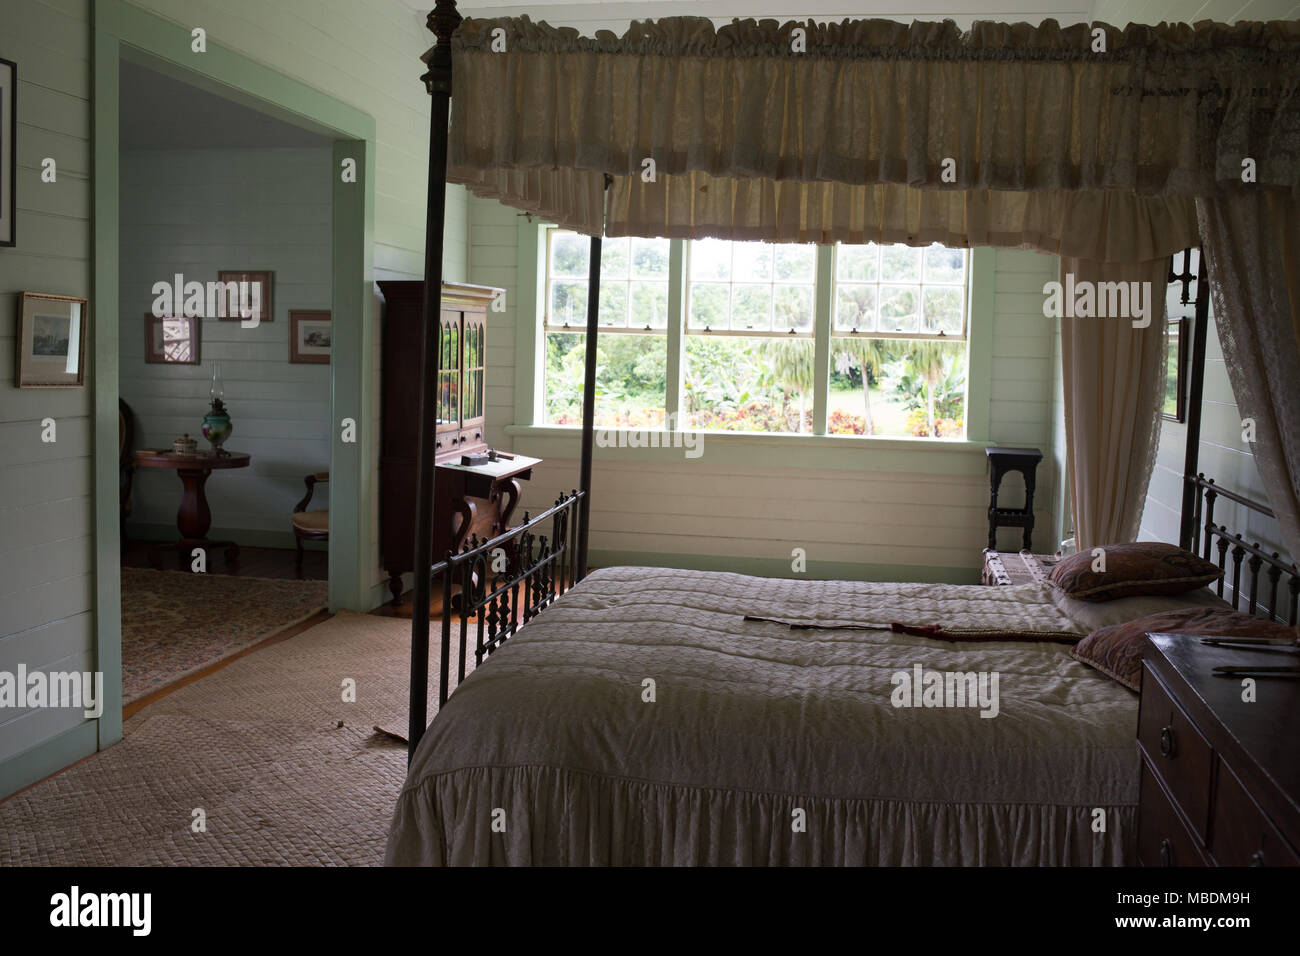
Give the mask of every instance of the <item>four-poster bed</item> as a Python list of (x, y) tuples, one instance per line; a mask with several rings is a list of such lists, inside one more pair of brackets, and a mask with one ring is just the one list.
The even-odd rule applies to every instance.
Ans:
[[(1300, 191), (1300, 172), (1273, 153), (1294, 136), (1281, 113), (1233, 90), (1200, 91), (1200, 110), (1168, 104), (1145, 86), (1228, 78), (1213, 62), (1217, 43), (1238, 84), (1279, 69), (1300, 46), (1300, 29), (1100, 28), (1111, 52), (1096, 55), (1088, 29), (980, 24), (964, 35), (951, 24), (732, 24), (681, 18), (588, 39), (526, 20), (464, 21), (443, 1), (428, 17), (438, 42), (427, 57), (432, 108), (426, 289), (440, 287), (443, 187), (450, 180), (592, 236), (580, 490), (504, 536), (449, 556), (416, 580), (415, 607), (426, 607), (434, 576), (468, 596), (442, 626), (439, 718), (425, 735), (429, 620), (412, 620), (410, 770), (390, 835), (388, 862), (829, 863), (1129, 863), (1136, 788), (1131, 694), (1067, 658), (1060, 647), (1104, 626), (1179, 607), (1220, 606), (1223, 589), (1088, 604), (1043, 585), (994, 588), (764, 580), (732, 574), (625, 568), (587, 574), (601, 235), (650, 235), (815, 241), (1020, 245), (1059, 253), (1063, 268), (1099, 282), (1169, 274), (1168, 256), (1223, 225), (1212, 203), (1242, 147), (1258, 154), (1259, 184), (1292, 195)], [(1068, 453), (1075, 524), (1082, 548), (1133, 539), (1154, 447), (1154, 363), (1162, 342), (1136, 323), (1062, 319)], [(1273, 511), (1195, 474), (1211, 269), (1228, 257), (1220, 240), (1200, 260), (1181, 537), (1183, 548), (1234, 562), (1233, 607), (1246, 592), (1254, 614), (1264, 567), (1274, 616), (1283, 577), (1294, 626), (1300, 571), (1213, 521), (1217, 496), (1276, 517), (1290, 545), (1295, 521), (1290, 476)], [(890, 675), (943, 668), (1005, 675), (998, 721), (938, 709), (903, 718), (889, 691)], [(430, 567), (432, 370), (437, 336), (426, 335), (415, 566)], [(1274, 400), (1294, 372), (1290, 362), (1253, 398), (1280, 450), (1290, 412)], [(529, 631), (449, 698), (453, 629), (459, 629), (457, 683), (466, 679), (469, 627), (479, 664), (527, 621)], [(929, 114), (928, 84), (951, 96), (947, 126)], [(1055, 155), (1024, 156), (1052, 131), (1068, 140)], [(507, 575), (488, 574), (488, 555), (497, 547), (514, 556)], [(1101, 806), (1112, 825), (1099, 836), (1088, 822)], [(1282, 69), (1283, 103), (1296, 85), (1296, 68)], [(459, 104), (447, 124), (454, 58)], [(1288, 468), (1286, 454), (1270, 454), (1260, 470)], [(506, 830), (492, 830), (493, 811), (505, 807)], [(952, 156), (960, 186), (939, 175)], [(793, 56), (794, 29), (813, 53)], [(1259, 49), (1258, 61), (1240, 67), (1242, 48)], [(426, 303), (426, 331), (436, 326), (436, 302)], [(1258, 343), (1241, 335), (1241, 362)], [(1125, 501), (1104, 503), (1100, 484)], [(1133, 403), (1103, 410), (1114, 394)]]

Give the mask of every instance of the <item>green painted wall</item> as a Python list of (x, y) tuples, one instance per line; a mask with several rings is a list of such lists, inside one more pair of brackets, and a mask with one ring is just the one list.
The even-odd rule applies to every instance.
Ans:
[[(235, 430), (228, 447), (252, 454), (251, 466), (215, 475), (206, 488), (214, 519), (212, 536), (252, 545), (294, 547), (288, 516), (304, 492), (303, 475), (330, 468), (330, 365), (289, 363), (291, 309), (331, 309), (333, 150), (325, 147), (269, 149), (137, 150), (122, 154), (119, 214), (121, 281), (119, 292), (120, 394), (133, 408), (137, 422), (136, 447), (163, 448), (185, 431), (204, 443), (198, 430), (207, 406), (214, 365), (219, 362)], [(144, 314), (153, 308), (153, 284), (181, 273), (186, 280), (213, 281), (221, 270), (246, 268), (274, 271), (273, 320), (251, 328), (212, 316), (200, 322), (200, 365), (162, 365), (145, 363)], [(174, 474), (148, 469), (136, 473), (128, 535), (141, 538), (172, 537), (182, 489)], [(320, 485), (311, 507), (329, 507), (329, 485)]]
[[(117, 630), (119, 613), (115, 580), (95, 580), (95, 559), (110, 568), (116, 548), (116, 511), (95, 512), (95, 475), (107, 488), (115, 483), (115, 452), (92, 461), (94, 447), (116, 451), (116, 388), (97, 390), (90, 360), (85, 390), (21, 391), (12, 386), (16, 293), (25, 290), (91, 297), (88, 356), (96, 353), (97, 295), (117, 304), (116, 235), (96, 234), (93, 221), (92, 146), (116, 156), (116, 129), (94, 123), (91, 0), (3, 0), (0, 56), (18, 62), (18, 247), (0, 252), (0, 583), (0, 671), (27, 666), (64, 669), (92, 661), (107, 672), (115, 669), (116, 642), (97, 647), (97, 629)], [(124, 9), (146, 11), (173, 25), (173, 31), (147, 29), (151, 36), (171, 38), (201, 26), (209, 38), (209, 54), (192, 54), (184, 43), (164, 52), (178, 60), (205, 55), (223, 63), (223, 49), (259, 65), (258, 79), (280, 89), (275, 77), (286, 77), (374, 119), (374, 150), (359, 158), (376, 186), (372, 205), (355, 219), (356, 244), (346, 255), (371, 254), (373, 267), (366, 281), (422, 275), (428, 108), (419, 56), (431, 43), (421, 15), (389, 0), (226, 0), (142, 0)], [(109, 714), (96, 726), (67, 711), (0, 713), (0, 796), (13, 791), (119, 736), (120, 720)], [(376, 528), (378, 505), (371, 475), (377, 456), (379, 335), (377, 291), (368, 283), (365, 293), (346, 291), (368, 315), (366, 339), (348, 345), (367, 363), (361, 405), (362, 443), (334, 451), (364, 462), (357, 487), (330, 489), (370, 503), (369, 514), (357, 516), (359, 534), (369, 538), (372, 560), (357, 573), (372, 584), (372, 599), (383, 597)], [(448, 280), (468, 279), (466, 199), (463, 189), (449, 188), (445, 271)], [(58, 442), (40, 443), (39, 422), (48, 415), (58, 421)], [(57, 183), (40, 183), (41, 160), (49, 156), (58, 162)], [(115, 326), (112, 346), (99, 366), (101, 374), (117, 375)], [(116, 75), (103, 72), (101, 92), (115, 94)], [(96, 257), (105, 281), (91, 289)], [(116, 55), (116, 47), (103, 43), (96, 55)]]

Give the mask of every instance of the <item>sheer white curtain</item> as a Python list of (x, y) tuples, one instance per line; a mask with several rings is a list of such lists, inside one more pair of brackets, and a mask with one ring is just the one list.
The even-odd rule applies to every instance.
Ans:
[(1282, 537), (1293, 558), (1300, 561), (1300, 202), (1278, 191), (1245, 187), (1197, 202), (1204, 253), (1207, 258), (1217, 331), (1240, 416), (1255, 420), (1255, 442), (1251, 447), (1270, 505), (1276, 514)]

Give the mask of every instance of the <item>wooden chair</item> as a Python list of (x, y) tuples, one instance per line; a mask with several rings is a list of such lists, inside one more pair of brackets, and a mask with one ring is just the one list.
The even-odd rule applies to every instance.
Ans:
[(296, 540), (297, 551), (296, 568), (301, 571), (303, 560), (303, 540), (329, 540), (329, 509), (305, 510), (312, 499), (315, 484), (329, 482), (329, 471), (311, 474), (305, 477), (306, 494), (302, 500), (295, 505), (291, 519)]

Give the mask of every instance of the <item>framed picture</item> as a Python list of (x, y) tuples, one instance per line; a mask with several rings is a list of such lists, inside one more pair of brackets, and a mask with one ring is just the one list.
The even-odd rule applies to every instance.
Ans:
[(84, 386), (85, 344), (88, 314), (87, 299), (25, 292), (21, 296), (16, 355), (16, 385), (21, 388), (61, 387), (75, 388)]
[(16, 63), (0, 58), (0, 247), (13, 247), (16, 242), (16, 116), (17, 70)]
[(329, 364), (331, 353), (331, 315), (330, 311), (290, 310), (290, 363), (299, 364)]
[(198, 317), (162, 317), (145, 313), (145, 362), (149, 364), (175, 364), (200, 365), (200, 334), (201, 324)]
[(1167, 420), (1185, 423), (1187, 418), (1187, 364), (1190, 353), (1188, 349), (1192, 323), (1188, 318), (1169, 320), (1167, 327), (1165, 366), (1166, 371), (1164, 400), (1161, 415)]
[[(273, 296), (273, 283), (274, 273), (270, 271), (218, 271), (218, 279), (221, 284), (218, 318), (222, 321), (243, 321), (246, 317), (249, 321), (272, 322), (274, 317)], [(231, 295), (235, 290), (228, 283), (235, 283), (239, 295)], [(245, 316), (242, 308), (247, 308), (250, 314)]]

